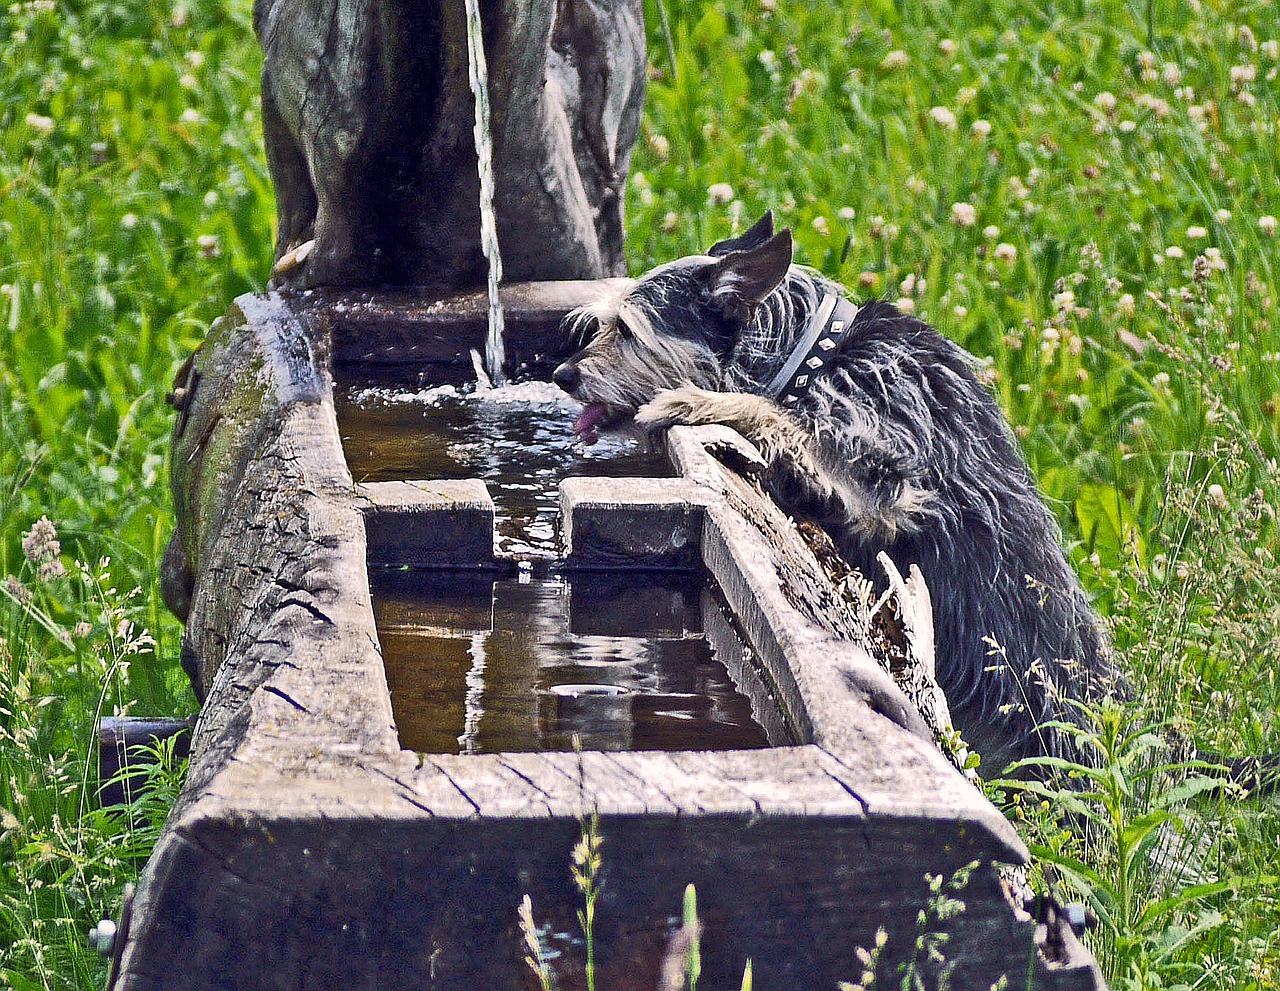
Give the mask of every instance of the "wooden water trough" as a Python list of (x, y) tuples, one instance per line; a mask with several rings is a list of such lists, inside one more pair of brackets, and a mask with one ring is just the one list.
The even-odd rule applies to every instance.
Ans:
[[(702, 923), (702, 987), (737, 988), (749, 957), (757, 988), (828, 989), (861, 976), (858, 952), (886, 934), (879, 975), (896, 985), (899, 966), (935, 967), (914, 954), (921, 931), (940, 933), (953, 988), (1100, 988), (1097, 966), (1058, 917), (1037, 920), (1010, 896), (998, 866), (1024, 864), (1028, 853), (1002, 816), (917, 733), (919, 718), (867, 650), (842, 635), (838, 597), (803, 539), (750, 478), (753, 450), (724, 428), (673, 429), (667, 445), (672, 478), (567, 480), (561, 488), (566, 569), (670, 568), (701, 572), (727, 601), (733, 624), (754, 655), (754, 686), (781, 714), (774, 747), (735, 751), (420, 754), (401, 749), (371, 603), (369, 565), (441, 566), (499, 574), (513, 565), (493, 556), (493, 506), (479, 481), (357, 484), (344, 461), (333, 400), (333, 374), (415, 383), (465, 380), (484, 333), (484, 302), (477, 295), (430, 303), (408, 296), (304, 293), (245, 296), (213, 329), (175, 388), (174, 485), (179, 525), (165, 562), (166, 598), (187, 624), (182, 660), (203, 699), (186, 785), (121, 922), (109, 986), (130, 991), (155, 988), (534, 988), (516, 912), (525, 894), (558, 947), (562, 986), (574, 987), (583, 948), (566, 938), (581, 902), (568, 868), (585, 817), (599, 814), (605, 881), (595, 913), (598, 987), (656, 988), (685, 885), (695, 884)], [(511, 370), (544, 377), (561, 357), (560, 316), (599, 288), (590, 282), (515, 286), (505, 290)], [(959, 916), (930, 914), (930, 876), (950, 878), (972, 864)]]

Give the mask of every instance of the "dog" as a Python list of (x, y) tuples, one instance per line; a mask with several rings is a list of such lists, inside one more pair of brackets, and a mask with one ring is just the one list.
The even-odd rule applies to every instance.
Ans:
[(880, 300), (854, 307), (838, 284), (794, 264), (790, 231), (775, 232), (771, 212), (740, 236), (657, 268), (567, 318), (569, 332), (583, 335), (585, 346), (556, 369), (552, 380), (584, 406), (572, 429), (588, 445), (603, 431), (633, 422), (651, 432), (674, 425), (725, 424), (757, 445), (767, 465), (763, 478), (782, 507), (825, 528), (849, 563), (868, 577), (880, 574), (876, 554), (884, 550), (903, 573), (916, 563), (925, 577), (935, 608), (937, 676), (960, 732), (990, 770), (1027, 757), (1078, 757), (1072, 734), (1051, 723), (1078, 720), (1077, 701), (1093, 701), (1123, 688), (1106, 636), (1062, 548), (1057, 522), (1045, 506), (1002, 411), (975, 374), (977, 360), (925, 323)]

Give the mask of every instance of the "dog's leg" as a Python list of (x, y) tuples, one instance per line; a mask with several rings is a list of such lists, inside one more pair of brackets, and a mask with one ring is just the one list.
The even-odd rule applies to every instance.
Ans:
[(637, 424), (649, 430), (658, 430), (677, 425), (724, 425), (736, 430), (759, 449), (772, 481), (787, 492), (787, 503), (825, 505), (839, 497), (832, 479), (815, 455), (812, 435), (795, 418), (769, 399), (751, 394), (714, 392), (690, 386), (660, 392), (651, 402), (640, 408), (635, 419)]
[(804, 423), (772, 401), (753, 394), (711, 392), (690, 385), (662, 392), (638, 411), (635, 423), (652, 431), (676, 425), (721, 424), (733, 428), (757, 446), (767, 464), (773, 486), (789, 508), (810, 514), (822, 522), (835, 522), (880, 539), (916, 527), (920, 511), (927, 505), (927, 495), (902, 472), (894, 459), (876, 445), (870, 436), (858, 437), (850, 449), (828, 450)]

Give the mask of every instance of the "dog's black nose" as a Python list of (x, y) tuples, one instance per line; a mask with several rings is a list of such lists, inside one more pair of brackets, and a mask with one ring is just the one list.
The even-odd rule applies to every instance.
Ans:
[(567, 392), (571, 392), (580, 380), (580, 371), (576, 363), (566, 362), (557, 367), (552, 376), (554, 383)]

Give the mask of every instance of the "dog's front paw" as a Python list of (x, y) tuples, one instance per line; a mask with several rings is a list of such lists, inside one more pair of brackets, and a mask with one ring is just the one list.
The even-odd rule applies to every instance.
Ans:
[(679, 425), (696, 425), (711, 422), (705, 414), (717, 398), (717, 394), (691, 386), (683, 386), (658, 393), (655, 398), (638, 410), (634, 421), (640, 426), (649, 430), (657, 430)]

